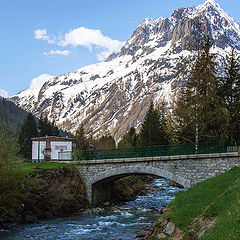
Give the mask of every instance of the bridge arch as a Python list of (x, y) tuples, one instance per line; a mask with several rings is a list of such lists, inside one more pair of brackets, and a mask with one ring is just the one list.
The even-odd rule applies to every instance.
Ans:
[[(94, 191), (93, 186), (102, 181), (107, 180), (111, 181), (115, 180), (124, 176), (136, 174), (143, 174), (152, 175), (165, 178), (175, 182), (181, 185), (185, 188), (189, 188), (190, 186), (190, 180), (184, 178), (176, 175), (175, 174), (164, 169), (154, 167), (144, 165), (146, 166), (128, 166), (112, 168), (103, 172), (100, 173), (88, 179), (86, 186), (87, 186), (87, 191), (88, 199), (90, 203), (96, 203), (94, 195)], [(107, 191), (107, 187), (103, 187), (105, 188), (101, 190)]]

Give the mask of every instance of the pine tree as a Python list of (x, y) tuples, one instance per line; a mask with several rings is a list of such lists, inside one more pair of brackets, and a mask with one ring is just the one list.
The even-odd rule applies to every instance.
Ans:
[(3, 162), (10, 160), (11, 159), (17, 160), (15, 159), (14, 159), (17, 153), (17, 145), (16, 132), (16, 128), (13, 127), (13, 125), (4, 121), (0, 121), (0, 169)]
[(239, 58), (236, 54), (236, 53), (233, 48), (229, 57), (228, 55), (225, 64), (225, 70), (223, 78), (221, 78), (220, 84), (220, 93), (223, 99), (224, 107), (226, 111), (228, 119), (227, 123), (226, 124), (226, 140), (239, 140), (240, 128), (240, 65)]
[(167, 114), (167, 112), (165, 102), (161, 102), (159, 108), (158, 106), (159, 115), (160, 119), (159, 117), (160, 125), (159, 124), (160, 129), (160, 133), (161, 139), (159, 143), (159, 145), (168, 145), (169, 143), (168, 125)]
[(178, 138), (179, 142), (189, 142), (194, 143), (197, 148), (198, 142), (216, 141), (223, 140), (225, 135), (223, 127), (226, 119), (222, 105), (222, 100), (219, 96), (219, 82), (217, 76), (217, 66), (215, 60), (215, 55), (210, 53), (210, 41), (206, 40), (202, 50), (200, 50), (196, 61), (191, 72), (187, 84), (182, 88), (181, 93), (174, 112), (178, 130)]
[(116, 143), (113, 137), (108, 135), (104, 136), (103, 136), (99, 139), (94, 141), (93, 146), (94, 144), (94, 148), (99, 149), (115, 149), (116, 147)]
[(40, 135), (41, 137), (50, 136), (59, 136), (59, 130), (53, 121), (53, 123), (52, 123), (46, 118), (48, 117), (44, 117), (44, 118), (41, 116), (38, 122), (38, 126), (41, 132), (40, 131)]
[(176, 143), (176, 131), (173, 118), (172, 115), (171, 111), (170, 113), (169, 111), (167, 114), (167, 132), (168, 140), (168, 144), (172, 144)]
[(37, 127), (35, 120), (32, 114), (30, 113), (29, 113), (23, 123), (21, 127), (20, 132), (18, 138), (19, 150), (19, 154), (28, 159), (31, 159), (32, 157), (32, 142), (31, 138), (36, 137), (38, 136)]
[(79, 150), (86, 150), (90, 148), (89, 140), (87, 139), (83, 125), (84, 124), (80, 124), (74, 136), (74, 137), (76, 141), (76, 149)]
[(166, 110), (164, 104), (163, 104), (158, 108), (154, 108), (153, 102), (151, 102), (147, 113), (140, 129), (139, 136), (139, 145), (142, 146), (146, 146), (161, 145), (168, 144), (167, 129)]
[(118, 144), (118, 148), (129, 148), (136, 147), (137, 141), (137, 136), (136, 131), (134, 127), (131, 127), (129, 131), (125, 134), (124, 135), (120, 142)]

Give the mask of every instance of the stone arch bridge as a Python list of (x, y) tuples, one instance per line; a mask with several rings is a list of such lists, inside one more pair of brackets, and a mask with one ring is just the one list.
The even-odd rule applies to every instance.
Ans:
[(76, 166), (79, 170), (84, 179), (86, 186), (87, 196), (89, 203), (95, 204), (102, 201), (106, 201), (110, 197), (112, 188), (111, 185), (112, 182), (125, 176), (140, 174), (147, 174), (165, 178), (175, 182), (181, 185), (185, 188), (188, 188), (197, 183), (204, 180), (225, 172), (235, 166), (240, 166), (240, 158), (238, 152), (233, 152), (229, 153), (205, 154), (190, 155), (153, 157), (133, 158), (98, 160), (90, 160), (75, 162)]

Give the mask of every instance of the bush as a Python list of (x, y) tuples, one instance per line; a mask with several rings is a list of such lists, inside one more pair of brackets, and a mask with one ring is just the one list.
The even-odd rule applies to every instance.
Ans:
[(73, 153), (73, 159), (74, 161), (78, 161), (85, 160), (84, 152), (81, 150), (75, 150)]

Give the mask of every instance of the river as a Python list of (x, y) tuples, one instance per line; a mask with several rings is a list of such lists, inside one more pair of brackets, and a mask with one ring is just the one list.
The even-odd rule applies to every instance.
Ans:
[(137, 239), (137, 232), (147, 232), (152, 222), (156, 220), (160, 210), (170, 202), (181, 189), (169, 185), (169, 181), (162, 178), (153, 180), (153, 181), (149, 186), (149, 190), (146, 196), (139, 196), (136, 200), (128, 202), (120, 206), (116, 206), (105, 209), (95, 209), (95, 214), (93, 214), (91, 210), (84, 213), (80, 213), (70, 217), (60, 218), (49, 220), (43, 220), (36, 224), (32, 224), (14, 225), (10, 226), (8, 230), (0, 230), (0, 240), (21, 240), (25, 239), (42, 240), (93, 240), (124, 240)]

